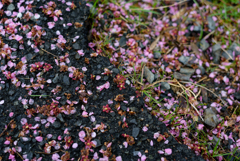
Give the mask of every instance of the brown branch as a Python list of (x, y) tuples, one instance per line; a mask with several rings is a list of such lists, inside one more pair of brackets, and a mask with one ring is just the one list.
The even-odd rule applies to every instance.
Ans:
[(17, 155), (23, 160), (24, 160), (22, 156), (16, 151)]
[(64, 152), (66, 151), (64, 151), (60, 149), (61, 150), (58, 150), (54, 152), (50, 153), (40, 152), (35, 151), (35, 153), (44, 154), (49, 155), (54, 154), (60, 152), (60, 151)]
[(49, 52), (44, 49), (40, 49), (43, 51), (56, 57), (57, 57), (58, 60), (59, 58), (59, 57)]
[(7, 126), (0, 135), (0, 138), (2, 136), (5, 131), (6, 131), (8, 127), (14, 120), (15, 119), (11, 120)]

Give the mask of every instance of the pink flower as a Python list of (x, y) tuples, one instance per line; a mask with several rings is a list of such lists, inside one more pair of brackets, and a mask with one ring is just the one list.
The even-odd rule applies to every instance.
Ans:
[(201, 70), (200, 69), (196, 69), (196, 72), (199, 76), (201, 74)]
[(84, 67), (82, 69), (84, 72), (88, 70), (86, 69), (88, 68)]
[(34, 138), (39, 142), (42, 142), (43, 138), (44, 137), (38, 136)]
[(108, 82), (107, 81), (104, 85), (104, 86), (107, 90), (110, 86), (110, 83)]
[(47, 118), (47, 121), (52, 123), (53, 125), (54, 121), (55, 123), (56, 117), (51, 117), (51, 116)]
[(168, 148), (169, 149), (165, 149), (165, 155), (170, 155), (172, 153), (172, 149)]
[(84, 56), (83, 50), (79, 50), (76, 52), (78, 52), (80, 56)]
[(112, 33), (117, 33), (121, 31), (121, 27), (117, 26), (119, 25), (114, 25), (114, 27), (109, 31)]
[(161, 150), (158, 150), (159, 155), (160, 154), (164, 154), (165, 153)]
[(30, 105), (33, 105), (34, 101), (33, 99), (30, 99), (29, 102)]
[(145, 125), (142, 129), (144, 132), (148, 131), (148, 129)]
[(84, 138), (86, 135), (84, 131), (83, 130), (79, 132), (79, 136), (80, 138)]
[(64, 43), (65, 45), (66, 41), (62, 35), (59, 35), (58, 38), (57, 42), (60, 43)]
[(50, 29), (54, 28), (55, 24), (55, 22), (49, 22), (47, 23), (49, 28)]
[(28, 101), (27, 99), (22, 99), (22, 101), (21, 101), (23, 105), (25, 105), (29, 102)]
[(144, 161), (148, 158), (144, 155), (141, 156), (141, 161)]
[(116, 160), (117, 161), (122, 161), (122, 157), (120, 156), (119, 156), (115, 158)]
[(99, 153), (95, 152), (93, 158), (93, 159), (97, 160), (99, 157), (98, 158), (98, 154)]
[(16, 66), (16, 64), (11, 61), (8, 61), (7, 65), (11, 68)]
[(27, 123), (27, 119), (26, 118), (22, 118), (21, 120), (21, 124), (24, 125)]
[(15, 114), (12, 112), (11, 112), (9, 113), (9, 117), (11, 117)]
[(4, 104), (4, 100), (1, 100), (0, 103), (0, 105)]
[[(52, 134), (47, 134), (47, 138), (49, 139), (52, 138)], [(36, 131), (36, 130), (35, 129), (35, 131)]]
[(91, 42), (87, 45), (92, 48), (95, 46), (95, 45), (96, 44)]
[(197, 128), (199, 129), (197, 130), (203, 130), (204, 125), (203, 124), (199, 124)]
[(229, 77), (228, 79), (225, 75), (224, 77), (223, 80), (227, 86), (228, 82), (229, 84)]
[(127, 148), (128, 147), (128, 143), (127, 142), (123, 142), (124, 147)]
[(153, 145), (153, 141), (151, 139), (150, 144), (152, 147)]
[(78, 144), (77, 143), (73, 143), (72, 148), (76, 149), (78, 146)]
[(101, 76), (97, 75), (96, 77), (96, 81), (97, 80), (101, 79)]
[(8, 141), (7, 139), (4, 143), (5, 145), (9, 145), (10, 143), (9, 139)]
[(19, 35), (16, 35), (15, 38), (15, 40), (20, 41), (23, 37)]
[(157, 132), (158, 133), (154, 133), (154, 139), (157, 139), (159, 137), (159, 133)]
[(15, 155), (11, 154), (10, 154), (8, 159), (13, 161), (17, 160), (15, 158)]
[(210, 79), (211, 78), (214, 78), (216, 76), (216, 72), (213, 72), (209, 74)]
[(60, 155), (56, 153), (52, 155), (52, 160), (55, 161), (59, 161), (60, 156), (58, 156)]
[(69, 134), (68, 129), (67, 127), (64, 131), (64, 134)]
[(84, 111), (82, 113), (83, 118), (84, 117), (88, 117), (88, 112)]
[(62, 138), (60, 134), (58, 137), (58, 140), (62, 140)]

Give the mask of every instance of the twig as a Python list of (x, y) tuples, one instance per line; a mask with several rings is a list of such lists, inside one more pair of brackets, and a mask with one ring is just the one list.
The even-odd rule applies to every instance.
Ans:
[(22, 156), (16, 151), (17, 155), (23, 160), (24, 160)]
[(174, 46), (165, 53), (168, 54), (172, 51), (172, 50), (174, 47)]
[(43, 50), (45, 52), (54, 56), (58, 58), (56, 59), (59, 59), (59, 57), (49, 52), (44, 49), (40, 49)]
[(165, 81), (166, 78), (164, 78), (151, 84), (144, 88), (145, 89), (153, 86), (158, 83), (162, 82), (166, 82)]
[[(227, 53), (229, 57), (233, 60), (232, 56), (223, 48), (221, 47), (222, 50)], [(212, 39), (215, 43), (220, 45), (221, 46), (215, 39)]]
[(183, 83), (188, 83), (193, 84), (197, 86), (201, 87), (205, 89), (213, 94), (221, 100), (225, 106), (227, 106), (226, 102), (223, 100), (216, 94), (207, 88), (205, 87), (192, 82), (191, 82), (179, 81)]
[(8, 127), (14, 120), (15, 119), (11, 120), (7, 126), (0, 135), (0, 138), (2, 136), (5, 131), (6, 131)]
[(40, 152), (35, 151), (35, 153), (44, 154), (49, 155), (57, 153), (61, 151), (66, 152), (64, 151), (60, 149), (61, 150), (58, 150), (54, 152), (50, 153)]
[[(205, 120), (202, 118), (200, 113), (194, 105), (190, 102), (189, 102), (198, 114), (199, 116), (202, 120), (203, 121)], [(178, 92), (176, 93), (184, 97), (185, 98), (180, 92)]]
[(204, 37), (203, 39), (205, 39), (205, 40), (209, 38), (209, 36), (210, 36), (216, 31), (213, 31), (211, 32)]

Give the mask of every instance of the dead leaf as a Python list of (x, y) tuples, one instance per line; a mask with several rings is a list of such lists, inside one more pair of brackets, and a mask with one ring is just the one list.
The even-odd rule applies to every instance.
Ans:
[(190, 47), (191, 45), (191, 48), (197, 56), (198, 55), (200, 54), (198, 46), (192, 42), (191, 41)]
[(150, 51), (152, 51), (156, 46), (160, 38), (160, 34), (156, 39), (150, 46)]
[(202, 90), (201, 89), (202, 94), (203, 102), (207, 103), (208, 101), (208, 94), (206, 90), (207, 89), (201, 88)]
[(61, 156), (61, 160), (64, 161), (66, 161), (70, 159), (70, 154), (67, 150), (67, 152)]
[(228, 126), (232, 127), (236, 122), (236, 120), (231, 118), (228, 122), (227, 120), (227, 126)]
[(176, 19), (176, 20), (180, 18), (182, 18), (182, 17), (186, 12), (186, 8), (182, 8), (182, 9), (177, 12), (177, 13), (172, 16), (172, 19)]

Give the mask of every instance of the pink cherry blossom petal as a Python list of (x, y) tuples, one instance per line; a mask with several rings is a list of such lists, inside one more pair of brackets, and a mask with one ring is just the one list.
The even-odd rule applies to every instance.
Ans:
[(76, 149), (78, 146), (78, 144), (77, 143), (73, 143), (72, 148)]
[(11, 112), (9, 113), (9, 117), (11, 117), (15, 114), (12, 112)]
[(22, 118), (21, 120), (21, 124), (24, 125), (27, 123), (27, 119), (26, 118)]
[(169, 149), (165, 149), (165, 154), (169, 155), (172, 154), (172, 149), (168, 148)]

